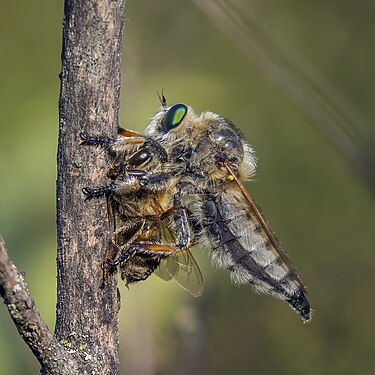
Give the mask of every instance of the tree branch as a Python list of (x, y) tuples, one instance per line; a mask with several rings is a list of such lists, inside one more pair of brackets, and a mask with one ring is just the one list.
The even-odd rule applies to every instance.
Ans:
[(54, 337), (41, 317), (39, 312), (36, 308), (34, 301), (30, 295), (27, 285), (22, 274), (10, 259), (6, 251), (3, 238), (0, 235), (0, 294), (4, 301), (8, 309), (10, 315), (17, 328), (20, 335), (32, 351), (39, 362), (50, 374), (67, 374), (78, 373), (78, 360), (61, 344)]
[(105, 202), (86, 202), (82, 193), (82, 187), (101, 185), (105, 177), (105, 162), (103, 153), (93, 151), (80, 146), (80, 134), (83, 130), (93, 134), (106, 134), (114, 137), (117, 131), (120, 88), (120, 73), (125, 0), (65, 0), (63, 30), (62, 68), (60, 76), (61, 84), (59, 106), (59, 123), (57, 196), (57, 304), (55, 332), (53, 336), (41, 318), (29, 293), (23, 276), (7, 256), (2, 238), (0, 242), (0, 293), (19, 332), (42, 366), (42, 374), (119, 374), (119, 351), (118, 314), (120, 303), (116, 277), (110, 276), (104, 286), (102, 269), (110, 232), (106, 215)]
[(80, 146), (80, 132), (86, 131), (92, 134), (104, 134), (115, 137), (117, 131), (120, 88), (120, 74), (125, 0), (65, 0), (63, 31), (62, 71), (60, 75), (61, 83), (59, 106), (60, 120), (58, 150), (57, 205), (57, 238), (58, 242), (57, 257), (57, 311), (55, 335), (61, 343), (67, 340), (73, 349), (85, 351), (83, 373), (119, 374), (119, 350), (118, 313), (120, 304), (116, 277), (110, 277), (104, 288), (102, 267), (110, 234), (105, 201), (85, 201), (81, 189), (88, 186), (99, 186), (104, 184), (106, 166), (104, 153)]

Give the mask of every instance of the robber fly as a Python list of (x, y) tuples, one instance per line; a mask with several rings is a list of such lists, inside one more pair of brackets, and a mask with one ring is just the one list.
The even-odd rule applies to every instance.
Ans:
[(88, 199), (103, 197), (107, 198), (108, 215), (114, 231), (107, 251), (104, 269), (106, 278), (109, 272), (119, 267), (122, 279), (128, 284), (146, 279), (157, 269), (159, 276), (166, 280), (173, 278), (185, 289), (195, 296), (201, 295), (203, 288), (202, 277), (198, 266), (189, 250), (191, 246), (189, 232), (172, 230), (172, 226), (178, 225), (187, 227), (187, 216), (182, 207), (178, 206), (167, 207), (170, 203), (165, 194), (173, 180), (168, 176), (166, 179), (162, 169), (168, 158), (165, 150), (161, 145), (139, 133), (123, 128), (115, 139), (105, 136), (91, 136), (85, 132), (81, 134), (82, 144), (101, 147), (105, 149), (110, 160), (107, 176), (111, 182), (107, 186), (92, 188), (84, 188), (83, 192)]
[[(158, 143), (165, 149), (168, 156), (168, 162), (163, 171), (165, 177), (172, 175), (169, 193), (175, 205), (186, 208), (190, 228), (196, 243), (203, 245), (212, 252), (214, 263), (220, 267), (228, 269), (234, 282), (242, 284), (247, 283), (253, 285), (257, 291), (271, 294), (285, 301), (307, 321), (311, 319), (311, 312), (306, 289), (254, 201), (242, 183), (254, 174), (256, 167), (256, 160), (252, 147), (247, 143), (239, 129), (231, 122), (222, 116), (206, 111), (198, 117), (190, 107), (180, 103), (169, 107), (163, 97), (161, 109), (152, 119), (145, 131), (144, 136)], [(143, 179), (147, 184), (147, 175)], [(181, 229), (176, 227), (177, 232)]]
[[(85, 190), (87, 196), (108, 194), (118, 204), (111, 204), (125, 228), (128, 217), (128, 205), (139, 201), (129, 196), (128, 186), (137, 186), (136, 191), (143, 191), (141, 200), (143, 209), (136, 228), (138, 236), (125, 229), (120, 229), (121, 240), (114, 240), (120, 249), (114, 251), (113, 263), (126, 268), (131, 255), (140, 263), (138, 257), (143, 260), (158, 256), (155, 264), (141, 264), (145, 278), (158, 266), (163, 256), (171, 263), (173, 254), (191, 254), (182, 250), (198, 243), (212, 251), (214, 264), (228, 269), (234, 282), (252, 284), (257, 291), (271, 294), (285, 301), (307, 321), (311, 319), (311, 311), (305, 288), (260, 211), (242, 183), (255, 173), (256, 161), (253, 150), (236, 126), (222, 116), (209, 112), (197, 116), (192, 109), (184, 104), (168, 106), (163, 95), (160, 111), (154, 116), (143, 134), (126, 131), (115, 141), (87, 137), (86, 144), (102, 144), (116, 155), (114, 166), (109, 169), (115, 171), (115, 183), (103, 188)], [(149, 238), (144, 228), (146, 224), (160, 233), (166, 227), (175, 239), (175, 245), (167, 245), (161, 234)], [(150, 208), (160, 203), (162, 214), (171, 221), (165, 226), (149, 221), (147, 214), (155, 215), (159, 210)], [(195, 268), (185, 260), (182, 264), (188, 264), (186, 273), (200, 285), (200, 281)], [(132, 155), (123, 144), (133, 144), (139, 141), (143, 146)], [(147, 152), (147, 163), (142, 161), (139, 152)], [(133, 266), (129, 273), (134, 274)]]

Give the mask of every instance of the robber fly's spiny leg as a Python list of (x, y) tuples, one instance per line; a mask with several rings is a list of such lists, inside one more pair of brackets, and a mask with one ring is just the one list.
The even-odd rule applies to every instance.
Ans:
[(160, 191), (166, 188), (173, 175), (172, 173), (164, 172), (161, 172), (157, 173), (152, 173), (142, 176), (139, 181), (141, 186), (146, 189), (156, 192)]
[(86, 187), (82, 189), (83, 194), (85, 195), (86, 199), (98, 198), (103, 197), (107, 195), (112, 192), (118, 188), (117, 184), (112, 183), (106, 186), (91, 188)]
[(86, 132), (81, 132), (80, 135), (81, 141), (82, 139), (81, 145), (85, 145), (89, 146), (100, 147), (106, 150), (108, 150), (111, 145), (116, 142), (116, 139), (103, 135), (97, 135), (93, 136), (89, 134)]
[(139, 184), (139, 175), (144, 176), (143, 171), (132, 171), (135, 172), (128, 175), (129, 176), (124, 176), (122, 179), (105, 186), (91, 188), (87, 187), (83, 188), (82, 191), (86, 198), (87, 199), (104, 197), (111, 193), (124, 195), (130, 192), (135, 192), (144, 188)]
[(191, 231), (189, 223), (187, 208), (183, 207), (181, 203), (180, 195), (178, 192), (174, 197), (174, 207), (176, 207), (173, 216), (173, 224), (178, 230), (176, 231), (177, 237), (177, 247), (182, 248), (180, 249), (187, 247), (191, 241)]

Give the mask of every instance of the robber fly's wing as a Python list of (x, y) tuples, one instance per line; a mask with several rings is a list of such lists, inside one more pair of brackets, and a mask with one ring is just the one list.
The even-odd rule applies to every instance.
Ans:
[(307, 294), (307, 291), (294, 268), (291, 264), (286, 254), (282, 248), (280, 244), (269, 227), (266, 220), (262, 214), (260, 210), (253, 199), (248, 192), (245, 187), (242, 183), (236, 176), (229, 166), (227, 164), (226, 166), (229, 172), (234, 179), (242, 193), (248, 204), (248, 211), (251, 217), (254, 222), (258, 222), (262, 228), (265, 234), (268, 238), (272, 246), (271, 250), (277, 255), (278, 255), (288, 268), (290, 273), (294, 276), (295, 279), (299, 284), (302, 290)]
[(168, 270), (172, 277), (179, 283), (182, 288), (186, 290), (194, 296), (197, 297), (201, 296), (203, 292), (203, 280), (201, 272), (197, 263), (192, 254), (189, 250), (184, 250), (167, 259), (167, 264)]

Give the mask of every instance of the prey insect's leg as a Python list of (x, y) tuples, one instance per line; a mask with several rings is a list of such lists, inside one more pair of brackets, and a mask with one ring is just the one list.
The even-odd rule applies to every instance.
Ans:
[(189, 248), (193, 246), (193, 243), (190, 243), (186, 246), (182, 248), (174, 245), (159, 244), (139, 243), (131, 246), (129, 249), (129, 254), (135, 254), (151, 256), (160, 256), (160, 258), (164, 258), (175, 254), (179, 252), (188, 250)]
[(137, 235), (142, 229), (144, 225), (144, 220), (142, 221), (136, 218), (134, 219), (128, 219), (126, 226), (124, 226), (115, 231), (110, 240), (109, 246), (107, 248), (106, 253), (106, 257), (105, 261), (102, 266), (103, 268), (103, 284), (106, 284), (109, 274), (115, 270), (118, 265), (131, 255), (127, 251), (130, 245), (137, 239)]
[(158, 224), (154, 219), (144, 218), (135, 218), (127, 226), (119, 229), (113, 236), (111, 242), (113, 248), (111, 254), (107, 259), (107, 263), (114, 267), (119, 265), (131, 256), (134, 255), (157, 256), (161, 258), (167, 257), (180, 251), (190, 248), (193, 244), (187, 244), (183, 246), (178, 246), (158, 243), (154, 243), (156, 239), (154, 230)]
[(140, 218), (134, 218), (128, 220), (126, 225), (118, 229), (112, 236), (110, 240), (110, 245), (107, 251), (106, 256), (106, 263), (113, 268), (119, 265), (123, 261), (132, 254), (127, 252), (130, 247), (136, 240), (143, 229), (145, 224), (145, 220)]
[(144, 136), (140, 133), (129, 129), (123, 128), (119, 128), (118, 131), (118, 135), (120, 135), (124, 137), (142, 137)]

